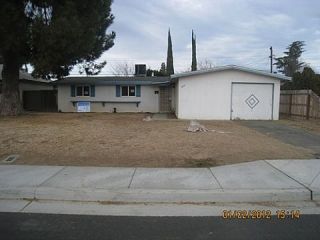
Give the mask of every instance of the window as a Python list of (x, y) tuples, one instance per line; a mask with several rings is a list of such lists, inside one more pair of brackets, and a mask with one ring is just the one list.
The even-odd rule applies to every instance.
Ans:
[(84, 86), (83, 88), (83, 92), (84, 94), (82, 95), (86, 96), (90, 96), (90, 87), (88, 86)]
[(90, 96), (90, 87), (88, 86), (77, 86), (76, 91), (76, 96)]
[(135, 86), (129, 86), (129, 96), (135, 96)]
[(121, 93), (121, 96), (128, 96), (128, 86), (122, 86), (121, 91), (122, 89)]
[(134, 86), (122, 86), (121, 89), (121, 96), (136, 96), (136, 87)]

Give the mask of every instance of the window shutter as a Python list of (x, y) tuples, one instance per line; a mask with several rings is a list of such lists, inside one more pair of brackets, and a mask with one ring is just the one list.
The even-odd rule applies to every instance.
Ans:
[(70, 92), (71, 90), (70, 95), (71, 97), (75, 97), (75, 85), (71, 85), (70, 88)]
[(91, 91), (90, 93), (91, 97), (95, 97), (95, 85), (91, 85), (90, 87)]
[(141, 86), (140, 85), (136, 85), (136, 97), (141, 97)]
[(116, 85), (116, 97), (120, 97), (120, 85)]

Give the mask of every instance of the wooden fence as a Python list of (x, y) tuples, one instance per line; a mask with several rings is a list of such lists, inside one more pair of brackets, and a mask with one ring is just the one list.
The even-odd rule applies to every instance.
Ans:
[(312, 90), (281, 90), (280, 99), (280, 113), (288, 116), (301, 117), (307, 119), (313, 118), (318, 120), (320, 117), (320, 97), (315, 94)]

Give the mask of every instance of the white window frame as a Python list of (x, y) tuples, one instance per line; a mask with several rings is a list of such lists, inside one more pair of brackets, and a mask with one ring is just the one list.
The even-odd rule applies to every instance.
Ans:
[[(91, 89), (90, 85), (77, 85), (75, 91), (76, 91), (75, 95), (77, 96), (75, 97), (85, 97), (86, 98), (91, 97)], [(88, 87), (89, 89), (89, 95), (87, 96), (84, 95), (84, 87)], [(77, 87), (82, 87), (82, 95), (78, 95), (77, 89), (79, 88)]]
[[(136, 89), (137, 91), (136, 85), (122, 85), (121, 88), (120, 95), (121, 97), (136, 97)], [(127, 87), (128, 93), (128, 95), (124, 96), (123, 96), (122, 91), (123, 86), (124, 87)], [(130, 96), (129, 86), (130, 87), (134, 87), (135, 91), (134, 96)]]

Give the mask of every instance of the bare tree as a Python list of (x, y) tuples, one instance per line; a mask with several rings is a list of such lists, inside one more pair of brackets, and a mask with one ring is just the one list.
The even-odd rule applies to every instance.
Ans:
[(214, 65), (211, 60), (207, 59), (202, 60), (198, 61), (198, 70), (208, 70), (214, 68)]
[(123, 76), (128, 76), (133, 75), (135, 71), (133, 66), (127, 62), (121, 62), (123, 63), (111, 64), (111, 68), (112, 72), (114, 75)]

